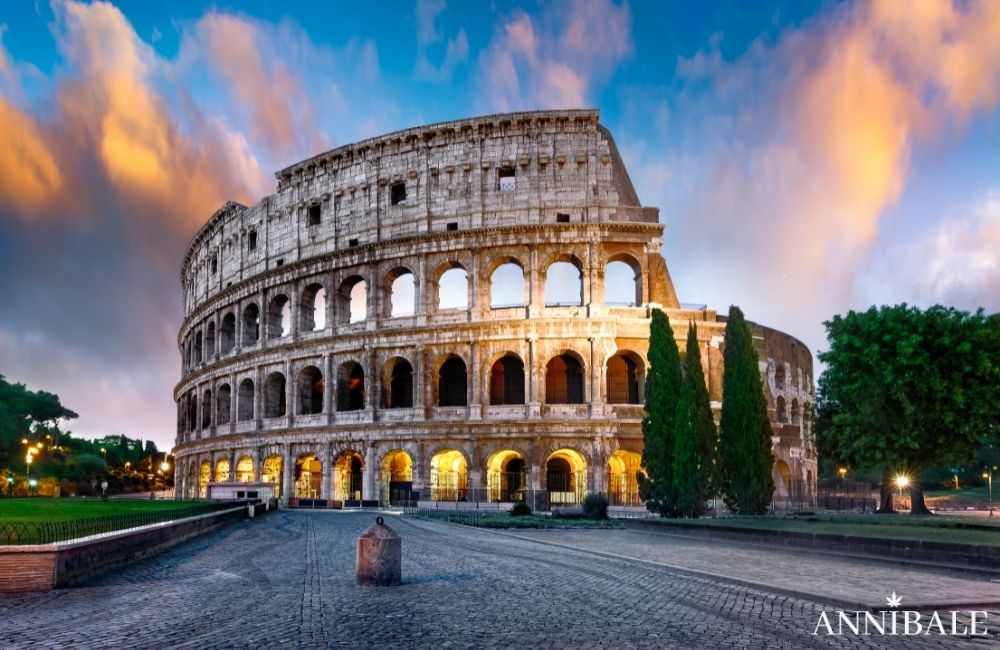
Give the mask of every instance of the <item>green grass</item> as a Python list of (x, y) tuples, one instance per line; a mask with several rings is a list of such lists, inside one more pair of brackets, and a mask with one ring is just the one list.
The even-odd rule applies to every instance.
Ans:
[(434, 511), (423, 511), (412, 515), (418, 518), (456, 523), (483, 528), (500, 529), (568, 529), (591, 528), (621, 528), (625, 525), (617, 520), (561, 519), (538, 515), (530, 515), (514, 517), (506, 513), (485, 513), (474, 511), (452, 511), (448, 512)]
[(1000, 546), (1000, 520), (975, 517), (952, 517), (941, 515), (922, 516), (894, 515), (823, 514), (815, 516), (785, 517), (780, 516), (744, 517), (726, 517), (715, 519), (681, 520), (664, 521), (665, 526), (706, 525), (711, 527), (846, 535), (864, 537), (944, 542)]
[(145, 512), (160, 512), (206, 503), (204, 502), (161, 500), (120, 500), (110, 499), (104, 502), (99, 498), (53, 498), (37, 497), (28, 498), (0, 499), (0, 522), (18, 521), (23, 522), (29, 521), (34, 523), (67, 521), (115, 515)]
[[(963, 508), (972, 507), (982, 509), (987, 508), (989, 503), (989, 492), (987, 487), (978, 487), (974, 488), (964, 488), (960, 490), (949, 489), (937, 490), (926, 490), (925, 495), (928, 506), (934, 508)], [(996, 496), (1000, 497), (1000, 491)]]

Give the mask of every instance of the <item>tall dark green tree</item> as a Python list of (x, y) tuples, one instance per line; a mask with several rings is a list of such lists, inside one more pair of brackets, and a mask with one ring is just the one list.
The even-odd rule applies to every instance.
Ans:
[(665, 313), (654, 308), (651, 319), (648, 358), (649, 366), (646, 378), (645, 399), (645, 413), (642, 424), (644, 446), (642, 464), (646, 473), (639, 476), (640, 495), (650, 511), (666, 516), (676, 516), (676, 502), (672, 479), (673, 461), (675, 448), (674, 429), (677, 405), (680, 394), (681, 376), (679, 353), (669, 320)]
[(731, 305), (726, 323), (723, 383), (723, 398), (719, 437), (718, 487), (728, 507), (740, 514), (763, 514), (773, 497), (774, 487), (772, 468), (774, 461), (771, 449), (771, 429), (758, 366), (758, 354), (753, 344), (752, 334), (740, 308)]
[(917, 477), (920, 470), (932, 465), (960, 464), (971, 459), (984, 438), (996, 439), (1000, 426), (1000, 315), (985, 316), (981, 310), (973, 314), (937, 305), (924, 311), (903, 304), (838, 315), (825, 323), (830, 348), (818, 356), (827, 366), (819, 382), (816, 428), (818, 446), (839, 461), (855, 465), (872, 464), (886, 468), (886, 476), (904, 472), (910, 479), (911, 514), (929, 514)]
[(687, 517), (698, 517), (705, 514), (708, 501), (714, 494), (715, 457), (718, 443), (716, 426), (714, 422), (702, 367), (696, 327), (692, 322), (689, 327), (683, 366), (683, 378), (675, 420), (675, 449), (672, 477), (677, 507), (680, 514)]

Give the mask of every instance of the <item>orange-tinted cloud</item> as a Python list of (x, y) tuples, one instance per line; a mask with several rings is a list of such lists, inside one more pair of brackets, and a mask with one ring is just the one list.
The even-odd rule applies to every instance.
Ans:
[(41, 207), (47, 205), (62, 188), (62, 176), (55, 159), (42, 139), (36, 123), (17, 108), (0, 97), (0, 200), (15, 207), (18, 212), (32, 213)]

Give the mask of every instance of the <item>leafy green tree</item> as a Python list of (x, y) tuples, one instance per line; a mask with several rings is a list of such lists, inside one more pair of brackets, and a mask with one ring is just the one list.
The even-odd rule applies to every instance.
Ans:
[(774, 485), (772, 475), (773, 459), (771, 438), (772, 432), (758, 366), (758, 355), (754, 345), (751, 331), (738, 307), (731, 305), (726, 323), (723, 382), (723, 398), (719, 437), (718, 487), (728, 507), (741, 514), (763, 514), (773, 497)]
[[(981, 310), (973, 314), (937, 305), (924, 311), (902, 304), (895, 306), (873, 307), (864, 312), (852, 312), (825, 322), (830, 349), (818, 356), (827, 365), (819, 383), (817, 435), (824, 448), (846, 463), (874, 462), (884, 467), (886, 479), (890, 473), (903, 473), (910, 478), (911, 510), (912, 514), (929, 514), (917, 476), (924, 467), (969, 461), (985, 436), (996, 438), (1000, 409), (1000, 320), (996, 314), (986, 318)], [(883, 507), (891, 508), (891, 500), (883, 499)]]
[(0, 465), (9, 467), (18, 464), (23, 457), (24, 449), (21, 440), (26, 438), (32, 441), (39, 440), (55, 430), (55, 437), (59, 437), (58, 426), (59, 421), (78, 417), (76, 413), (62, 406), (57, 395), (43, 391), (30, 391), (22, 384), (9, 382), (0, 374)]
[(672, 482), (673, 459), (675, 446), (674, 427), (681, 382), (680, 360), (676, 342), (667, 315), (662, 311), (654, 308), (650, 328), (650, 341), (648, 354), (649, 366), (646, 379), (645, 402), (645, 414), (642, 422), (643, 440), (643, 466), (646, 474), (639, 473), (640, 495), (651, 512), (656, 512), (664, 516), (676, 516), (676, 501)]
[(675, 420), (675, 453), (673, 461), (673, 483), (678, 512), (687, 517), (699, 517), (705, 514), (708, 500), (714, 495), (715, 456), (718, 442), (716, 429), (702, 367), (696, 327), (692, 322), (689, 327), (683, 370), (683, 378)]

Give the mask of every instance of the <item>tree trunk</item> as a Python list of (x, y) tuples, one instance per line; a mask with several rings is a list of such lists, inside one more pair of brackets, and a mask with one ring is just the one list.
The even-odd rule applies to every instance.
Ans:
[(909, 489), (911, 498), (911, 504), (910, 515), (932, 515), (933, 513), (926, 507), (923, 490), (916, 481), (914, 478), (914, 483), (910, 485)]
[(894, 514), (892, 485), (890, 481), (889, 468), (884, 468), (880, 488), (880, 507), (876, 510), (876, 514)]

